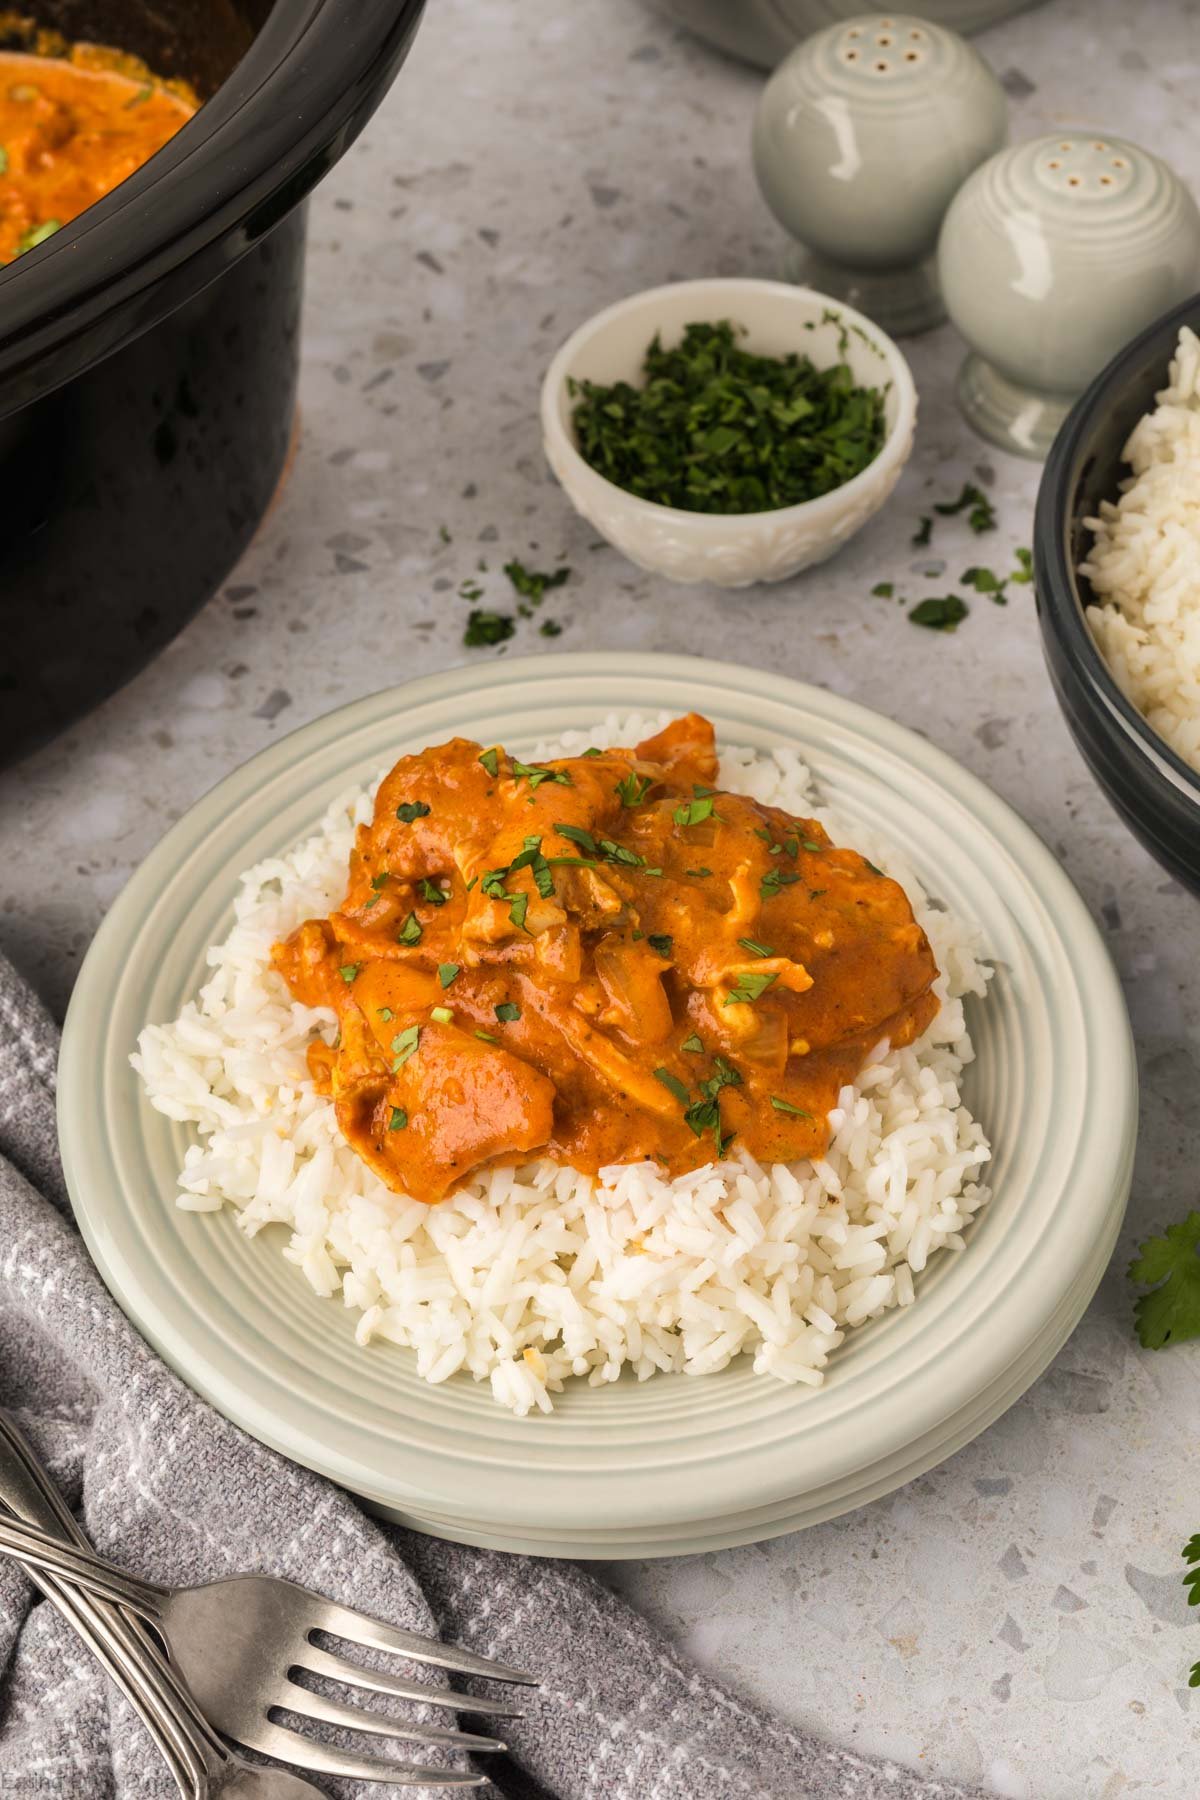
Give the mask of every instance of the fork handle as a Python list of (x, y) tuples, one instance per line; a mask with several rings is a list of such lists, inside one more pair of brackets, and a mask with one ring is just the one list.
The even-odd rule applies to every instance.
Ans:
[(0, 1518), (0, 1550), (30, 1569), (52, 1573), (97, 1596), (132, 1610), (151, 1623), (159, 1618), (165, 1591), (144, 1583), (91, 1551), (64, 1545), (58, 1537), (35, 1526)]
[[(109, 1602), (95, 1601), (55, 1575), (32, 1573), (36, 1583), (73, 1626), (137, 1709), (186, 1800), (206, 1800), (221, 1784), (230, 1762), (229, 1752), (198, 1709), (192, 1697), (145, 1628)], [(0, 1504), (16, 1515), (87, 1550), (87, 1538), (11, 1414), (0, 1406)]]

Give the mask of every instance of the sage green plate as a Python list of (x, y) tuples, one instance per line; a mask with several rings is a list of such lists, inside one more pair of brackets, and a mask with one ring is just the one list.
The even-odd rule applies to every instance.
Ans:
[[(674, 1554), (766, 1537), (845, 1511), (927, 1469), (997, 1417), (1034, 1379), (1073, 1329), (1105, 1268), (1127, 1199), (1136, 1127), (1136, 1073), (1121, 990), (1095, 926), (1054, 858), (1003, 802), (926, 741), (837, 696), (761, 671), (681, 657), (600, 653), (540, 657), (445, 672), (357, 702), (284, 738), (221, 783), (170, 831), (116, 901), (84, 964), (65, 1027), (60, 1077), (60, 1127), (67, 1178), (80, 1227), (105, 1281), (138, 1328), (185, 1380), (252, 1435), (358, 1493), (386, 1515), (451, 1538), (518, 1551), (604, 1558)], [(205, 948), (228, 931), (237, 873), (313, 830), (332, 796), (401, 754), (459, 733), (528, 753), (536, 741), (623, 709), (704, 711), (727, 743), (798, 746), (839, 812), (901, 839), (930, 890), (980, 928), (998, 971), (988, 999), (969, 1008), (978, 1059), (968, 1072), (967, 1099), (993, 1141), (992, 1201), (971, 1227), (965, 1252), (935, 1260), (918, 1283), (918, 1302), (851, 1334), (816, 1392), (753, 1376), (744, 1361), (710, 1378), (664, 1377), (565, 1392), (550, 1418), (515, 1419), (467, 1376), (430, 1388), (398, 1346), (356, 1347), (351, 1313), (316, 1296), (281, 1254), (275, 1229), (247, 1241), (227, 1214), (185, 1214), (174, 1205), (174, 1180), (189, 1134), (148, 1107), (127, 1059), (142, 1026), (172, 1018), (203, 979)]]

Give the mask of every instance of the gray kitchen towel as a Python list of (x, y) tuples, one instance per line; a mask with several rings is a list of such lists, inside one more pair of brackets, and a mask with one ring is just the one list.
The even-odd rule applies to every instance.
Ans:
[[(539, 1674), (541, 1690), (521, 1697), (526, 1717), (507, 1731), (513, 1754), (488, 1770), (495, 1784), (478, 1790), (488, 1800), (896, 1800), (969, 1800), (967, 1789), (864, 1759), (815, 1739), (735, 1696), (685, 1661), (640, 1618), (578, 1566), (463, 1548), (381, 1526), (343, 1492), (247, 1438), (181, 1384), (141, 1339), (109, 1297), (70, 1221), (57, 1151), (53, 1097), (58, 1037), (48, 1014), (8, 964), (0, 960), (0, 1391), (51, 1466), (100, 1550), (151, 1578), (185, 1584), (252, 1568), (288, 1576), (409, 1629), (453, 1639)], [(169, 1800), (175, 1791), (138, 1721), (61, 1619), (14, 1565), (0, 1559), (0, 1792), (6, 1800)], [(328, 1790), (357, 1800), (395, 1790), (345, 1782)], [(803, 1663), (802, 1621), (797, 1621), (796, 1661)]]

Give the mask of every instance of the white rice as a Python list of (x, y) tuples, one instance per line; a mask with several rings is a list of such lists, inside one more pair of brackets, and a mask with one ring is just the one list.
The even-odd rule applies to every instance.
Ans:
[(1084, 522), (1094, 535), (1088, 559), (1079, 567), (1100, 602), (1087, 608), (1088, 621), (1098, 646), (1122, 691), (1181, 758), (1200, 771), (1200, 338), (1186, 326), (1181, 331), (1167, 386), (1156, 396), (1156, 409), (1139, 420), (1122, 453), (1134, 473), (1121, 484), (1120, 499), (1102, 502), (1099, 517)]
[[(390, 1192), (341, 1138), (331, 1101), (313, 1092), (304, 1055), (314, 1028), (332, 1037), (334, 1014), (298, 1005), (268, 962), (272, 942), (340, 902), (355, 825), (371, 816), (373, 788), (342, 795), (314, 837), (242, 876), (230, 935), (207, 953), (213, 976), (173, 1024), (146, 1028), (133, 1061), (157, 1110), (196, 1129), (179, 1177), (179, 1206), (203, 1212), (228, 1204), (245, 1234), (282, 1224), (281, 1250), (316, 1290), (355, 1311), (358, 1343), (383, 1339), (413, 1349), (419, 1374), (435, 1384), (462, 1370), (490, 1383), (495, 1400), (519, 1414), (548, 1410), (570, 1377), (608, 1383), (627, 1367), (641, 1380), (660, 1370), (705, 1375), (746, 1354), (760, 1374), (816, 1388), (846, 1330), (915, 1299), (914, 1278), (936, 1254), (963, 1250), (966, 1225), (990, 1195), (976, 1177), (990, 1153), (981, 1129), (960, 1101), (960, 1074), (972, 1055), (960, 997), (983, 992), (990, 971), (979, 963), (974, 933), (929, 902), (901, 855), (857, 830), (847, 833), (812, 803), (809, 772), (791, 749), (765, 756), (740, 749), (722, 751), (722, 785), (826, 822), (836, 840), (852, 841), (904, 883), (939, 962), (941, 1011), (919, 1044), (895, 1053), (882, 1044), (831, 1114), (832, 1143), (819, 1161), (762, 1167), (744, 1153), (670, 1181), (651, 1162), (608, 1168), (595, 1180), (544, 1159), (487, 1170), (432, 1208)], [(596, 729), (538, 749), (538, 758), (642, 738), (665, 721), (612, 716)]]

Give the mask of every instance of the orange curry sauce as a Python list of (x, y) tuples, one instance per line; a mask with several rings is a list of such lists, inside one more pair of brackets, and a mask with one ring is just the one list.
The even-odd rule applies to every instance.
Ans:
[(115, 188), (166, 143), (197, 110), (195, 99), (113, 68), (116, 53), (81, 44), (63, 58), (0, 52), (0, 264), (10, 262)]
[(344, 1136), (390, 1188), (436, 1203), (481, 1164), (542, 1152), (587, 1173), (613, 1163), (654, 1157), (672, 1174), (710, 1162), (734, 1139), (763, 1161), (818, 1155), (828, 1144), (827, 1112), (881, 1039), (910, 1044), (936, 1015), (934, 956), (901, 888), (853, 851), (833, 846), (820, 824), (712, 787), (718, 772), (711, 724), (691, 714), (640, 745), (530, 766), (461, 738), (399, 761), (381, 785), (371, 825), (359, 827), (342, 910), (305, 924), (274, 950), (275, 964), (298, 1000), (335, 1009), (341, 1026), (334, 1046), (315, 1039), (308, 1060), (319, 1089), (332, 1094)]

